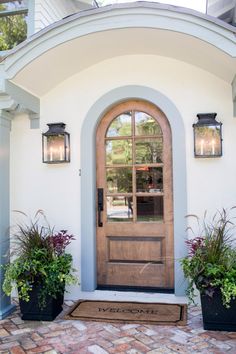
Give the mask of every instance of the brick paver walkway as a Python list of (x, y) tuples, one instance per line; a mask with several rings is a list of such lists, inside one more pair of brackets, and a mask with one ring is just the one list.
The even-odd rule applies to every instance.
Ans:
[[(236, 333), (226, 332), (203, 331), (202, 326), (201, 313), (199, 308), (193, 307), (189, 309), (188, 320), (188, 326), (183, 327), (129, 324), (114, 324), (98, 322), (72, 321), (64, 320), (62, 315), (53, 322), (42, 322), (22, 321), (19, 315), (19, 310), (16, 311), (7, 319), (0, 321), (0, 353), (9, 354), (31, 354), (36, 353), (55, 354), (59, 353), (72, 354), (83, 354), (87, 353), (100, 354), (118, 353), (121, 354), (139, 354), (144, 353), (153, 354), (186, 353), (221, 354), (225, 353), (236, 354)], [(67, 302), (65, 310), (73, 303)]]

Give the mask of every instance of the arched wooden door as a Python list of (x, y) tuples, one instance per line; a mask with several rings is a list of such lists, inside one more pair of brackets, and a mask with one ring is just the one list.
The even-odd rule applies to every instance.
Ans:
[(97, 281), (99, 288), (150, 288), (172, 290), (174, 286), (173, 217), (172, 179), (172, 155), (171, 130), (167, 118), (156, 106), (147, 102), (133, 100), (119, 104), (110, 110), (102, 119), (97, 129), (96, 141), (97, 175)]

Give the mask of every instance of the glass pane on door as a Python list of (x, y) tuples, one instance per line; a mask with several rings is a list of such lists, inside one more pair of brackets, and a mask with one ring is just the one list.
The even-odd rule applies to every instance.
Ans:
[(137, 193), (144, 192), (148, 192), (152, 193), (161, 192), (163, 191), (163, 174), (162, 167), (151, 167), (146, 166), (142, 167), (136, 167), (136, 191)]
[(159, 221), (163, 221), (163, 196), (153, 197), (147, 197), (139, 196), (141, 197), (137, 197), (137, 221), (142, 222), (147, 222), (154, 221), (158, 222)]
[(162, 138), (147, 138), (145, 139), (137, 139), (135, 148), (136, 164), (143, 164), (148, 163), (146, 164), (153, 163), (161, 163), (162, 161), (162, 157), (163, 143)]
[(132, 169), (130, 168), (107, 168), (106, 172), (107, 190), (108, 193), (132, 193)]
[(142, 112), (135, 112), (135, 135), (139, 135), (137, 136), (144, 135), (162, 135), (161, 127), (160, 126), (155, 119), (146, 113)]
[(106, 163), (107, 165), (126, 164), (132, 164), (132, 140), (130, 139), (119, 139), (117, 140), (107, 140), (106, 143)]
[(107, 131), (106, 137), (110, 137), (129, 136), (131, 136), (131, 130), (132, 132), (131, 123), (131, 112), (127, 112), (120, 115), (112, 121), (112, 122)]
[(118, 196), (108, 196), (107, 199), (107, 221), (110, 222), (129, 222), (133, 220), (133, 201), (132, 197)]

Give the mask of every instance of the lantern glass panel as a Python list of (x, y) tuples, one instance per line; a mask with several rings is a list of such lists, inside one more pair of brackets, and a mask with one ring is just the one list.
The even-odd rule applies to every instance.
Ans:
[(46, 149), (44, 149), (45, 153), (45, 160), (49, 162), (64, 161), (65, 159), (65, 152), (64, 139), (64, 135), (53, 135), (51, 136), (47, 136), (45, 140), (44, 141), (46, 140)]
[(200, 126), (195, 126), (194, 133), (195, 131), (195, 155), (200, 157), (203, 156), (207, 157), (214, 156), (220, 156), (222, 155), (221, 140), (221, 129), (220, 125), (204, 125)]
[(70, 147), (69, 138), (69, 134), (65, 133), (64, 138), (64, 160), (67, 162), (71, 161), (70, 160), (70, 152), (69, 145)]

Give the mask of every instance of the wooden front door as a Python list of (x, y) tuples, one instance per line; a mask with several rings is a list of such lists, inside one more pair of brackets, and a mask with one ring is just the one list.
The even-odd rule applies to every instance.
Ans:
[(150, 288), (172, 290), (174, 286), (173, 235), (172, 167), (172, 155), (171, 132), (167, 118), (159, 109), (150, 103), (135, 100), (122, 103), (110, 110), (102, 119), (97, 129), (96, 141), (97, 161), (97, 275), (98, 287)]

